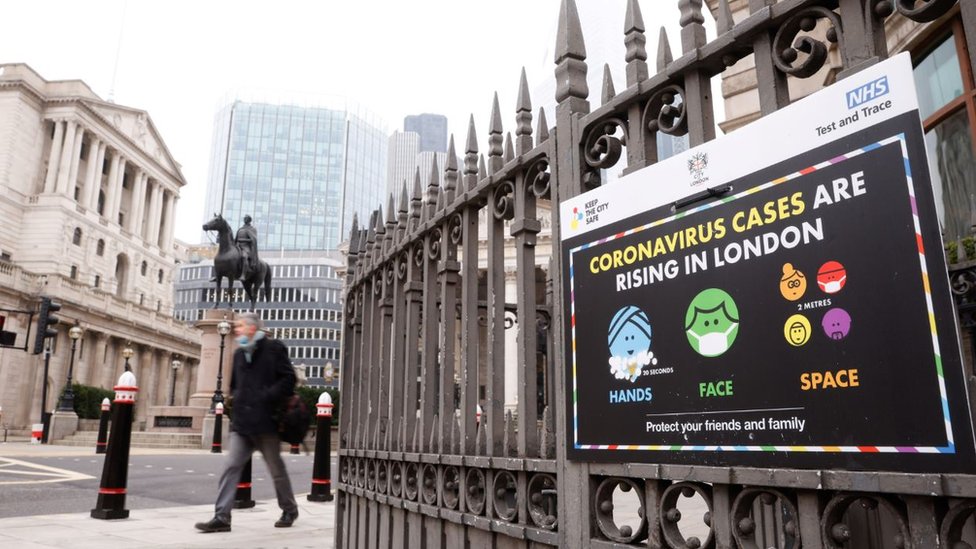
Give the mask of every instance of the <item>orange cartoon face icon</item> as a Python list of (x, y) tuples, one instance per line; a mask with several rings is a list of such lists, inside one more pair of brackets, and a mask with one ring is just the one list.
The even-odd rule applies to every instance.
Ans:
[(845, 267), (840, 263), (836, 261), (827, 261), (819, 269), (817, 275), (817, 281), (818, 285), (825, 293), (832, 294), (839, 292), (846, 285), (847, 275)]
[(805, 275), (801, 272), (795, 269), (791, 263), (785, 263), (783, 266), (783, 274), (780, 283), (780, 289), (784, 298), (790, 301), (795, 301), (801, 298), (805, 292), (807, 285)]

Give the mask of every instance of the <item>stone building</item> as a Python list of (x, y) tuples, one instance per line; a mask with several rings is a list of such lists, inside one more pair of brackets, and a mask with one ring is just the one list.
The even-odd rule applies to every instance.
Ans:
[(53, 337), (46, 400), (48, 410), (53, 409), (67, 380), (72, 345), (67, 329), (75, 323), (83, 329), (73, 361), (73, 381), (111, 389), (123, 369), (123, 349), (132, 348), (131, 364), (140, 384), (136, 421), (138, 426), (147, 419), (149, 407), (169, 403), (175, 358), (183, 364), (177, 375), (175, 402), (184, 404), (194, 386), (200, 351), (199, 332), (173, 319), (172, 277), (177, 260), (173, 237), (174, 215), (180, 189), (187, 183), (146, 111), (102, 101), (82, 80), (48, 81), (25, 64), (0, 64), (0, 287), (0, 308), (7, 320), (3, 329), (16, 334), (15, 348), (0, 348), (0, 400), (4, 425), (17, 431), (41, 420), (44, 356), (30, 354), (35, 342), (29, 311), (36, 311), (42, 295), (62, 304), (57, 338)]

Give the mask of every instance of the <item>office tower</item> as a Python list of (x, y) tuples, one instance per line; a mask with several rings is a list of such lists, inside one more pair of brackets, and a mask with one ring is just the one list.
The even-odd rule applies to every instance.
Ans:
[(257, 231), (261, 250), (334, 250), (350, 231), (354, 214), (362, 218), (384, 201), (386, 170), (387, 137), (378, 118), (360, 107), (303, 106), (268, 102), (248, 102), (239, 99), (229, 103), (219, 111), (215, 119), (205, 217), (220, 211), (234, 228), (242, 224), (244, 215), (251, 214)]
[(420, 152), (446, 152), (447, 148), (447, 118), (443, 115), (427, 113), (407, 116), (404, 119), (404, 131), (417, 133), (420, 138)]

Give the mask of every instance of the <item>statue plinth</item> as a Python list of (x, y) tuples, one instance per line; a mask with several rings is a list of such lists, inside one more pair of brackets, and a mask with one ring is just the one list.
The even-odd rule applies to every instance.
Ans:
[[(218, 323), (225, 320), (233, 325), (235, 318), (235, 313), (228, 309), (205, 309), (203, 318), (196, 323), (196, 327), (202, 331), (201, 346), (201, 357), (196, 382), (195, 390), (189, 401), (190, 407), (205, 407), (210, 409), (217, 382), (218, 371), (220, 370), (220, 349), (221, 337), (217, 329)], [(224, 345), (221, 390), (225, 398), (229, 395), (230, 380), (233, 354), (237, 346), (232, 330), (224, 339)]]

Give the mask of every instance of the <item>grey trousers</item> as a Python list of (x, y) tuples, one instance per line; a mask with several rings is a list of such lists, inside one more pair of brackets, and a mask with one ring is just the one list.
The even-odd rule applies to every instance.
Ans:
[(229, 435), (229, 450), (226, 465), (219, 482), (218, 495), (215, 507), (215, 516), (225, 522), (230, 523), (238, 483), (245, 465), (256, 449), (261, 453), (272, 477), (279, 507), (286, 512), (297, 512), (298, 508), (285, 465), (280, 456), (280, 440), (276, 434), (267, 434), (247, 436), (231, 431)]

